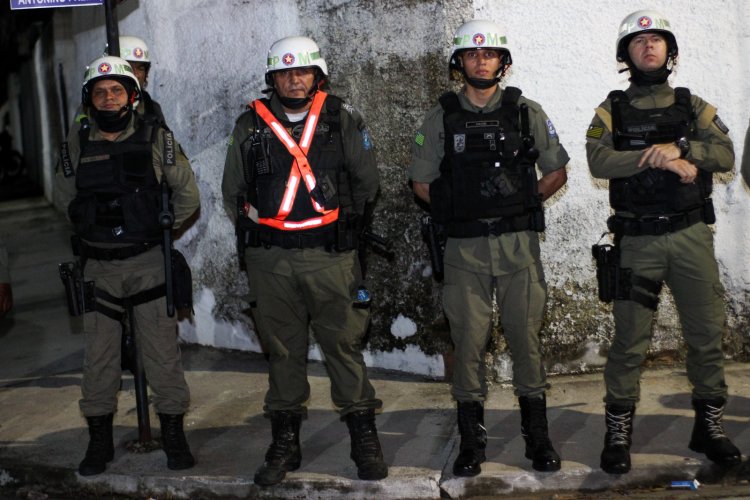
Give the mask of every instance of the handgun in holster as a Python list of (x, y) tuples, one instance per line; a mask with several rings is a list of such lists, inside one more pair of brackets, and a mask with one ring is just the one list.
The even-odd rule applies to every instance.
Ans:
[(428, 246), (433, 274), (438, 282), (443, 280), (444, 270), (443, 260), (445, 251), (445, 247), (447, 239), (445, 233), (445, 229), (443, 225), (434, 221), (430, 215), (423, 215), (421, 223), (421, 230), (422, 236)]
[(620, 277), (619, 256), (619, 250), (615, 245), (607, 244), (596, 244), (592, 246), (592, 254), (596, 263), (596, 271), (599, 299), (603, 302), (608, 303), (618, 298), (618, 293)]
[(69, 313), (71, 316), (76, 317), (95, 310), (95, 302), (94, 281), (84, 281), (82, 269), (78, 261), (59, 263), (59, 273), (65, 290)]

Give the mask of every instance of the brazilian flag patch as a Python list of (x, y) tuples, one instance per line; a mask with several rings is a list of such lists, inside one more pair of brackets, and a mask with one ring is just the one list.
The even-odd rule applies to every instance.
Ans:
[(425, 140), (425, 136), (420, 132), (418, 132), (415, 138), (416, 145), (423, 146)]
[(602, 127), (591, 125), (588, 129), (586, 133), (586, 137), (588, 138), (599, 139), (601, 138), (603, 134), (604, 128)]

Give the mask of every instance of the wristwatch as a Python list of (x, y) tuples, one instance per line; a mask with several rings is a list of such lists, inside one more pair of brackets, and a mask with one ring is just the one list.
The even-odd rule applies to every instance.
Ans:
[(675, 141), (675, 145), (679, 148), (680, 152), (680, 158), (684, 159), (690, 151), (690, 144), (687, 138), (683, 136)]

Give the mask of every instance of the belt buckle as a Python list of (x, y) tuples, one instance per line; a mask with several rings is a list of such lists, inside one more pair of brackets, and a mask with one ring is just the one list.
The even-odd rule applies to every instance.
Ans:
[(667, 216), (659, 216), (655, 221), (655, 227), (659, 234), (663, 234), (667, 233), (671, 231), (671, 218)]
[(492, 235), (497, 236), (500, 228), (499, 225), (502, 219), (503, 218), (498, 218), (497, 220), (489, 221), (484, 222), (485, 228), (486, 236)]

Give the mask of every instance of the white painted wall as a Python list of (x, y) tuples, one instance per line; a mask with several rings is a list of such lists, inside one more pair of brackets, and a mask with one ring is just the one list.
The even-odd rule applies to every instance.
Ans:
[[(328, 61), (334, 76), (356, 73), (375, 56), (384, 65), (389, 55), (416, 58), (425, 52), (441, 51), (447, 61), (451, 31), (472, 16), (492, 19), (506, 27), (515, 65), (507, 83), (522, 88), (525, 95), (541, 103), (551, 117), (571, 158), (567, 188), (548, 208), (548, 230), (542, 247), (550, 288), (572, 283), (591, 285), (594, 277), (589, 248), (604, 230), (608, 209), (606, 187), (590, 178), (585, 157), (585, 133), (595, 108), (612, 89), (627, 87), (626, 75), (618, 74), (614, 54), (615, 40), (621, 19), (630, 12), (645, 7), (663, 11), (672, 22), (680, 49), (680, 63), (672, 79), (674, 86), (685, 86), (718, 107), (722, 120), (728, 125), (739, 163), (749, 115), (750, 73), (747, 56), (750, 44), (750, 4), (744, 0), (656, 0), (652, 2), (603, 0), (495, 0), (420, 2), (371, 6), (353, 13), (351, 4), (343, 0), (321, 0), (314, 2), (234, 0), (141, 0), (135, 9), (123, 3), (120, 33), (140, 36), (149, 41), (153, 62), (149, 91), (161, 103), (169, 123), (191, 159), (200, 185), (202, 201), (201, 219), (179, 242), (191, 261), (198, 284), (195, 322), (180, 325), (183, 338), (191, 342), (253, 350), (260, 348), (250, 323), (238, 314), (228, 313), (224, 303), (232, 293), (242, 293), (244, 277), (235, 272), (233, 231), (221, 207), (220, 183), (225, 147), (224, 142), (244, 104), (260, 94), (267, 46), (284, 35), (307, 34), (319, 40), (324, 52), (351, 55), (343, 60)], [(717, 254), (734, 313), (729, 326), (748, 310), (744, 302), (750, 291), (750, 232), (746, 230), (750, 209), (750, 192), (737, 174), (715, 184), (715, 201), (719, 222), (715, 225)], [(104, 34), (100, 9), (76, 9), (73, 25), (76, 60), (67, 62), (71, 108), (75, 106), (85, 63), (102, 53)], [(425, 355), (410, 346), (406, 351), (368, 354), (368, 363), (438, 376), (443, 372), (439, 357)], [(348, 35), (330, 41), (318, 26), (339, 21), (344, 24), (342, 32)], [(675, 319), (664, 319), (669, 331), (661, 345), (668, 347), (679, 341)], [(582, 364), (595, 357), (601, 332), (589, 332), (595, 342), (587, 343)], [(393, 105), (386, 95), (353, 97), (375, 100), (379, 106)], [(436, 75), (422, 75), (415, 66), (415, 86)], [(418, 123), (403, 132), (403, 141), (409, 142)], [(331, 17), (325, 19), (309, 18), (322, 12)], [(670, 315), (668, 300), (661, 315)], [(559, 244), (572, 239), (580, 244)], [(497, 359), (500, 372), (505, 360)], [(405, 168), (405, 164), (380, 166)]]

